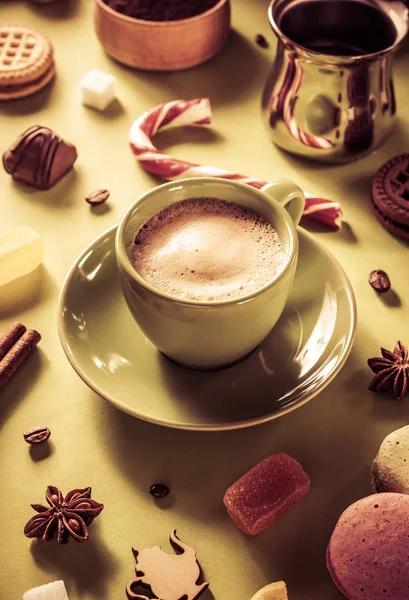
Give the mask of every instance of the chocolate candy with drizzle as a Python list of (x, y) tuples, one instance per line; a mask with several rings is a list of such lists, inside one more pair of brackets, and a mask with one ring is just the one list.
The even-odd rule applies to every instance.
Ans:
[(54, 186), (72, 168), (77, 156), (75, 146), (59, 137), (56, 133), (47, 127), (39, 126), (33, 126), (24, 132), (10, 149), (3, 154), (3, 162), (5, 170), (17, 181), (43, 190), (47, 190)]

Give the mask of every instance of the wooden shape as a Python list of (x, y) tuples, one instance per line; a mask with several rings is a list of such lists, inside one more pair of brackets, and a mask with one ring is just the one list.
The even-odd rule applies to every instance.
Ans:
[[(133, 549), (137, 565), (136, 570), (136, 578), (129, 582), (126, 589), (127, 595), (130, 600), (149, 600), (149, 598), (157, 598), (161, 600), (197, 600), (202, 593), (207, 589), (209, 584), (205, 582), (198, 584), (201, 572), (194, 549), (183, 543), (176, 535), (176, 529), (170, 533), (170, 540), (172, 547), (181, 553), (173, 555), (165, 552), (158, 546), (142, 550)], [(137, 591), (141, 589), (146, 589), (151, 592), (150, 596), (142, 595)]]

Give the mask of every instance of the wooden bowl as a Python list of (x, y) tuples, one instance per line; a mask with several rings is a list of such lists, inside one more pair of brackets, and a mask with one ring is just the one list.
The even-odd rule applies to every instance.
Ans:
[(191, 18), (180, 20), (162, 22), (142, 20), (125, 16), (113, 10), (101, 0), (94, 0), (94, 21), (96, 33), (107, 54), (124, 64), (146, 70), (161, 71), (170, 71), (184, 69), (203, 63), (220, 51), (227, 39), (230, 28), (230, 0), (221, 0), (213, 7), (207, 11)]

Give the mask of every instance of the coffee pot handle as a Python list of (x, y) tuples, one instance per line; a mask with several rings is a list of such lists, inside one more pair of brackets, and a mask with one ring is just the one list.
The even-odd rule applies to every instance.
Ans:
[(303, 192), (296, 184), (289, 180), (282, 178), (276, 180), (265, 185), (262, 189), (260, 190), (268, 195), (281, 204), (287, 211), (296, 225), (298, 225), (303, 213), (305, 204), (305, 197)]

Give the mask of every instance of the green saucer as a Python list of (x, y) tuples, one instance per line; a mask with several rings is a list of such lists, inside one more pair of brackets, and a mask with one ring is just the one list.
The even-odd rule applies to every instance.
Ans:
[(59, 303), (58, 326), (62, 346), (73, 368), (89, 387), (121, 410), (146, 421), (175, 428), (198, 430), (225, 430), (259, 424), (279, 417), (297, 408), (312, 398), (333, 379), (345, 363), (352, 346), (356, 325), (356, 305), (351, 285), (339, 262), (310, 234), (299, 227), (300, 255), (293, 289), (283, 314), (274, 329), (255, 352), (241, 363), (223, 370), (206, 372), (191, 371), (176, 365), (160, 354), (139, 329), (132, 317), (123, 298), (117, 274), (114, 248), (115, 226), (93, 242), (80, 256), (70, 270), (62, 289)]

